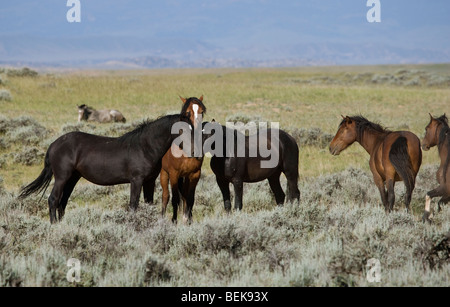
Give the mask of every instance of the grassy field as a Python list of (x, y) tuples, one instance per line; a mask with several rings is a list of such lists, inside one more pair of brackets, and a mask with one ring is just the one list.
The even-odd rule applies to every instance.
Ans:
[[(220, 69), (116, 71), (47, 71), (35, 76), (20, 75), (0, 69), (0, 286), (69, 285), (66, 278), (68, 258), (78, 258), (83, 266), (81, 286), (104, 285), (151, 286), (406, 286), (450, 285), (450, 238), (446, 237), (450, 229), (450, 208), (446, 206), (431, 226), (420, 223), (425, 193), (435, 187), (435, 173), (439, 162), (436, 150), (424, 153), (424, 162), (413, 198), (413, 215), (407, 215), (401, 202), (404, 194), (403, 184), (398, 184), (396, 212), (386, 217), (368, 168), (368, 154), (358, 145), (354, 145), (338, 157), (329, 155), (327, 144), (336, 131), (342, 115), (362, 115), (391, 129), (410, 130), (422, 138), (430, 113), (437, 115), (450, 114), (450, 64), (411, 66), (335, 67), (271, 69)], [(175, 225), (159, 217), (161, 189), (156, 190), (157, 206), (141, 205), (137, 214), (126, 211), (129, 194), (128, 186), (104, 188), (81, 181), (70, 200), (64, 221), (54, 226), (49, 226), (46, 199), (39, 201), (39, 196), (22, 202), (15, 200), (20, 187), (37, 177), (41, 170), (46, 149), (59, 136), (74, 129), (110, 136), (120, 136), (142, 120), (179, 112), (181, 105), (178, 95), (189, 97), (203, 95), (208, 112), (204, 120), (261, 120), (281, 123), (280, 127), (294, 135), (300, 143), (299, 187), (302, 194), (301, 202), (276, 209), (267, 182), (245, 186), (243, 212), (228, 216), (224, 212), (220, 193), (206, 159), (194, 209), (194, 225)], [(77, 124), (77, 105), (87, 104), (98, 109), (111, 108), (120, 110), (127, 119), (127, 124)], [(365, 279), (367, 261), (372, 258), (380, 259), (382, 267), (382, 283), (371, 284)]]

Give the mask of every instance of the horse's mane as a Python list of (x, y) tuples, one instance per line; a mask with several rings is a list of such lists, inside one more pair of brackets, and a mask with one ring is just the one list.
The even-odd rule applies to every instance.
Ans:
[(447, 149), (447, 155), (443, 170), (444, 170), (444, 181), (446, 178), (446, 174), (450, 165), (450, 130), (448, 122), (448, 119), (445, 114), (438, 118), (435, 118), (442, 127), (441, 131), (440, 131), (438, 143), (438, 148), (439, 152), (442, 150), (446, 143)]
[(435, 119), (438, 123), (438, 125), (442, 125), (442, 128), (439, 137), (438, 144), (439, 150), (441, 149), (445, 142), (447, 133), (449, 132), (450, 128), (449, 129), (448, 119), (445, 114), (440, 117)]
[(202, 101), (197, 98), (193, 97), (190, 98), (188, 98), (184, 104), (182, 109), (181, 114), (186, 114), (188, 108), (190, 104), (190, 103), (194, 103), (199, 105), (203, 110), (206, 115), (206, 110), (207, 110), (205, 105), (204, 105)]
[(148, 120), (150, 119), (145, 120), (141, 123), (133, 130), (119, 137), (118, 139), (120, 142), (127, 143), (131, 144), (139, 141), (140, 137), (147, 129), (152, 128), (156, 133), (160, 133), (161, 130), (158, 128), (167, 122), (172, 122), (177, 119), (181, 119), (180, 114), (175, 115), (162, 116), (154, 120)]
[[(390, 130), (384, 127), (377, 123), (372, 122), (360, 115), (358, 116), (349, 117), (351, 120), (356, 122), (357, 136), (357, 141), (361, 141), (363, 137), (365, 131), (369, 130), (376, 133), (382, 134), (386, 134), (391, 132)], [(345, 119), (341, 122), (340, 126), (347, 120)]]

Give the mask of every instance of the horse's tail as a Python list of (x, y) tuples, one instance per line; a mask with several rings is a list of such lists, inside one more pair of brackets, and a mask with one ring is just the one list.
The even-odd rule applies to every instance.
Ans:
[(409, 195), (413, 191), (415, 184), (415, 174), (411, 160), (411, 159), (408, 153), (408, 148), (407, 139), (404, 137), (399, 137), (393, 144), (389, 153), (389, 158), (396, 171), (402, 179), (405, 185), (407, 191)]
[(53, 176), (53, 172), (50, 163), (49, 154), (48, 151), (45, 157), (44, 168), (38, 178), (31, 183), (25, 187), (21, 189), (19, 196), (19, 199), (23, 199), (28, 197), (32, 194), (37, 193), (45, 193), (45, 192), (50, 184), (51, 181)]
[(450, 170), (449, 168), (450, 164), (450, 129), (447, 129), (445, 133), (446, 133), (445, 136), (447, 138), (446, 143), (447, 141), (447, 148), (448, 152), (445, 163), (444, 164), (444, 169), (443, 167), (444, 172), (443, 177), (445, 183), (447, 180), (447, 172), (449, 172)]

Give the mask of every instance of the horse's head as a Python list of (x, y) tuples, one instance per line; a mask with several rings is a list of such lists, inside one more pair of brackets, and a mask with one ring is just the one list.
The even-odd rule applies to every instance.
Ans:
[(330, 153), (333, 155), (338, 155), (344, 150), (354, 143), (357, 138), (357, 133), (356, 122), (351, 118), (347, 116), (347, 117), (342, 116), (343, 120), (340, 125), (338, 130), (329, 147)]
[(448, 120), (445, 114), (439, 118), (435, 118), (430, 114), (430, 122), (425, 129), (425, 136), (422, 141), (422, 150), (427, 151), (438, 144), (439, 140), (439, 135), (441, 130), (444, 125), (448, 125)]
[(189, 117), (194, 126), (194, 128), (196, 128), (200, 125), (201, 125), (203, 118), (203, 114), (207, 113), (206, 112), (206, 108), (204, 104), (203, 103), (203, 95), (199, 98), (194, 98), (196, 97), (188, 98), (184, 98), (180, 96), (180, 98), (183, 103), (183, 105), (181, 113)]
[(79, 106), (78, 107), (78, 122), (81, 122), (83, 120), (87, 120), (88, 118), (88, 106), (84, 104), (83, 104)]
[[(179, 121), (175, 123), (172, 127), (172, 135), (175, 140), (172, 145), (175, 145), (181, 149), (189, 157), (202, 157), (201, 152), (202, 141), (201, 136), (196, 138), (195, 133), (201, 133), (201, 130), (195, 129), (193, 123), (188, 115), (183, 113), (179, 115)], [(172, 151), (172, 153), (175, 157), (179, 156)]]

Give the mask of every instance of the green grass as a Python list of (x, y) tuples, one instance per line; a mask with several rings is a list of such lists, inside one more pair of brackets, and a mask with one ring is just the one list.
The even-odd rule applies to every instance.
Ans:
[[(302, 196), (301, 203), (274, 208), (274, 200), (267, 182), (245, 185), (243, 213), (227, 215), (224, 211), (220, 193), (206, 157), (196, 196), (193, 226), (173, 225), (169, 222), (171, 207), (165, 219), (160, 219), (161, 188), (157, 185), (155, 196), (157, 206), (141, 205), (137, 213), (128, 213), (129, 185), (108, 188), (95, 186), (83, 180), (77, 186), (67, 208), (65, 220), (50, 227), (46, 202), (38, 196), (21, 202), (16, 199), (20, 187), (36, 178), (42, 169), (42, 158), (51, 142), (64, 133), (76, 128), (92, 133), (117, 136), (134, 127), (133, 123), (179, 111), (182, 106), (178, 96), (204, 96), (208, 111), (205, 120), (215, 119), (223, 124), (227, 118), (260, 119), (277, 122), (287, 131), (320, 131), (325, 135), (334, 135), (343, 115), (361, 114), (392, 129), (410, 130), (422, 138), (430, 114), (450, 113), (450, 87), (446, 85), (450, 64), (415, 66), (328, 67), (272, 69), (223, 69), (53, 72), (32, 77), (23, 77), (3, 73), (1, 87), (11, 93), (12, 101), (0, 101), (0, 286), (66, 286), (67, 260), (75, 256), (83, 263), (82, 286), (336, 286), (447, 286), (450, 282), (449, 247), (444, 239), (450, 228), (449, 205), (437, 214), (433, 225), (424, 225), (421, 221), (425, 193), (436, 186), (435, 175), (438, 158), (435, 150), (425, 153), (412, 203), (413, 214), (407, 214), (402, 203), (405, 188), (398, 183), (396, 211), (388, 216), (384, 213), (368, 167), (368, 154), (356, 143), (338, 157), (331, 156), (325, 143), (306, 139), (311, 145), (300, 144), (299, 186)], [(82, 103), (98, 108), (114, 108), (120, 110), (128, 120), (127, 124), (77, 124), (77, 107)], [(369, 284), (365, 278), (365, 265), (370, 257), (381, 260), (383, 276), (381, 284)]]

